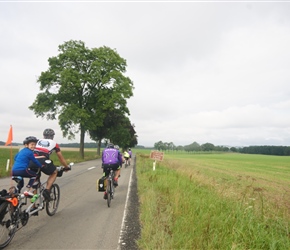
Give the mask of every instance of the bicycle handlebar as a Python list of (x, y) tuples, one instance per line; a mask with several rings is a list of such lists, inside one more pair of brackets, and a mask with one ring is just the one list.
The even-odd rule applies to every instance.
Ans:
[(60, 177), (62, 176), (64, 170), (66, 172), (72, 169), (72, 167), (74, 164), (75, 163), (70, 163), (69, 165), (68, 163), (68, 168), (63, 167), (65, 166), (60, 166), (56, 167), (57, 171), (57, 176)]
[(61, 171), (67, 171), (71, 170), (73, 165), (75, 164), (73, 162), (68, 164), (68, 168), (66, 168), (63, 166), (57, 166), (56, 168), (58, 172)]

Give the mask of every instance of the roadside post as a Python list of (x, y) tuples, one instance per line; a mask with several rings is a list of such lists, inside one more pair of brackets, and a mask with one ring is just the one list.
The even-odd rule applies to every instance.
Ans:
[(153, 165), (153, 171), (155, 171), (156, 164), (156, 160), (161, 161), (162, 161), (164, 157), (164, 153), (159, 151), (151, 151), (150, 156), (150, 158), (154, 160)]
[(6, 172), (8, 172), (10, 164), (10, 159), (7, 159), (6, 170)]

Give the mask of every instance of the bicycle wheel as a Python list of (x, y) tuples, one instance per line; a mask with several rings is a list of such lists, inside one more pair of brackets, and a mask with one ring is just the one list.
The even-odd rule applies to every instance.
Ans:
[(8, 245), (10, 243), (14, 236), (16, 232), (16, 226), (12, 224), (12, 219), (11, 217), (12, 213), (11, 206), (9, 203), (5, 202), (0, 205), (0, 249), (2, 249)]
[(53, 184), (51, 188), (51, 192), (50, 197), (51, 195), (51, 199), (50, 201), (46, 201), (46, 211), (49, 216), (53, 216), (56, 212), (58, 208), (60, 197), (60, 189), (58, 185), (59, 184)]
[(111, 196), (111, 191), (112, 181), (113, 180), (109, 179), (108, 178), (106, 191), (107, 193), (107, 204), (109, 208), (110, 206), (112, 197)]

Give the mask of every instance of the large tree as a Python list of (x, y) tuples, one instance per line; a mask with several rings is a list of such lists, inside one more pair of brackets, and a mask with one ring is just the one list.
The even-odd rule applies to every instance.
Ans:
[(80, 154), (84, 159), (84, 141), (86, 132), (98, 126), (102, 126), (107, 112), (116, 108), (120, 109), (125, 113), (129, 113), (126, 99), (130, 98), (133, 94), (133, 84), (129, 77), (125, 77), (126, 67), (126, 60), (120, 57), (116, 51), (105, 46), (98, 48), (94, 48), (90, 49), (86, 47), (84, 42), (80, 41), (71, 40), (59, 46), (59, 54), (48, 59), (49, 65), (49, 69), (41, 74), (38, 80), (41, 92), (37, 96), (35, 101), (29, 108), (34, 111), (37, 117), (45, 117), (48, 119), (58, 119), (64, 137), (71, 139), (75, 138), (75, 133), (80, 132)]

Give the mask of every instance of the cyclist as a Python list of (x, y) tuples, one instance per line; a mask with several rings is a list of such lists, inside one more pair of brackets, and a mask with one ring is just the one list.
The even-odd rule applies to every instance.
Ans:
[(130, 166), (132, 156), (132, 152), (130, 147), (128, 150), (129, 156), (129, 164)]
[[(34, 151), (35, 158), (39, 160), (42, 165), (45, 161), (45, 160), (49, 159), (51, 154), (55, 151), (57, 155), (60, 162), (65, 168), (64, 170), (69, 170), (69, 169), (68, 165), (61, 152), (59, 145), (52, 139), (54, 139), (55, 131), (49, 128), (44, 130), (43, 135), (44, 138), (38, 140), (35, 148)], [(56, 168), (53, 163), (49, 164), (46, 164), (41, 168), (41, 172), (49, 176), (47, 180), (46, 188), (43, 192), (43, 195), (45, 199), (50, 200), (50, 191), (51, 187), (55, 180), (57, 176), (57, 172)], [(33, 162), (32, 165), (33, 167)]]
[[(114, 148), (114, 144), (110, 143), (109, 143), (107, 147), (107, 148), (104, 149), (102, 153), (102, 161), (103, 171), (106, 177), (109, 173), (109, 168), (111, 168), (114, 170), (115, 174), (114, 181), (113, 179), (114, 186), (118, 186), (118, 178), (120, 173), (120, 169), (122, 164), (122, 156), (118, 149)], [(107, 197), (106, 191), (104, 194), (104, 199), (108, 198)]]
[[(118, 150), (122, 157), (122, 164), (125, 162), (125, 159), (123, 155), (120, 150), (120, 147), (117, 145), (115, 145), (114, 148)], [(122, 165), (121, 166), (122, 169)], [(121, 172), (121, 169), (120, 170)], [(119, 176), (120, 178), (120, 175)]]
[(127, 151), (126, 149), (124, 152), (124, 157), (127, 165), (129, 165), (129, 158), (130, 156), (128, 152)]
[[(42, 165), (35, 157), (33, 153), (33, 151), (35, 148), (38, 140), (35, 136), (30, 136), (25, 138), (23, 142), (24, 146), (24, 148), (17, 153), (14, 159), (14, 163), (12, 169), (12, 175), (15, 176), (19, 176), (23, 177), (30, 178), (30, 179), (27, 186), (26, 186), (29, 190), (24, 192), (25, 195), (29, 196), (33, 196), (33, 188), (38, 182), (39, 177), (38, 173), (32, 170), (29, 166), (30, 161), (31, 161), (36, 165), (37, 169), (37, 170), (41, 169)], [(22, 178), (21, 181), (17, 184), (18, 192), (20, 193), (24, 185), (24, 181)]]

